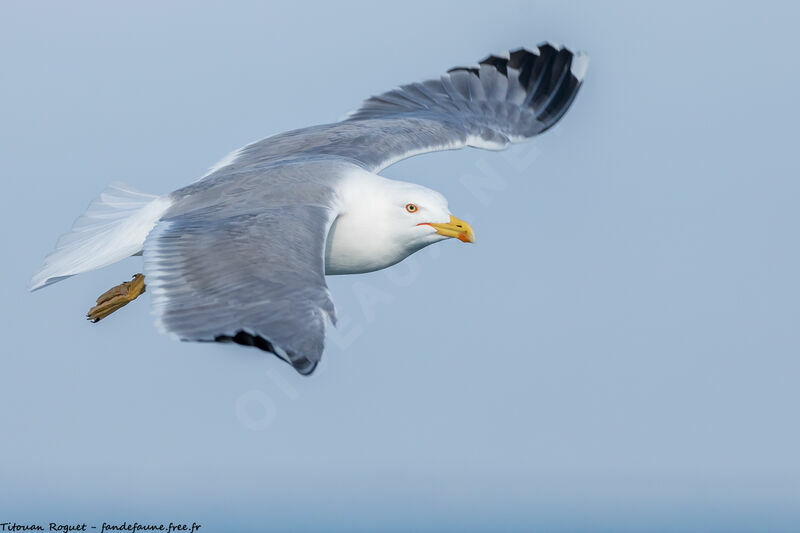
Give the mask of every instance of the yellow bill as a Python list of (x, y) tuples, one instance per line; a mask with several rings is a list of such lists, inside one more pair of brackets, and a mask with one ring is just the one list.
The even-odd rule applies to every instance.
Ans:
[(465, 243), (475, 243), (475, 238), (474, 231), (468, 223), (451, 215), (449, 223), (424, 223), (424, 225), (428, 225), (436, 229), (437, 233), (447, 237), (456, 238)]

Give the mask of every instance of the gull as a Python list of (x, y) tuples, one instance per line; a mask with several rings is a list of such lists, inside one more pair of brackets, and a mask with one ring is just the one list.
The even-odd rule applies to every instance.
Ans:
[(255, 347), (279, 356), (303, 375), (312, 374), (322, 355), (328, 321), (336, 324), (336, 313), (324, 276), (372, 272), (392, 266), (426, 246), (449, 238), (474, 243), (474, 229), (451, 213), (444, 195), (420, 185), (385, 178), (377, 174), (393, 163), (418, 154), (467, 147), (498, 150), (536, 136), (556, 124), (572, 104), (588, 68), (588, 56), (550, 43), (488, 56), (475, 65), (454, 68), (438, 78), (401, 86), (369, 99), (339, 122), (281, 133), (247, 145), (226, 156), (197, 181), (164, 196), (145, 194), (120, 184), (109, 185), (59, 241), (31, 282), (32, 291), (77, 274), (104, 267), (133, 255), (143, 255), (143, 272), (100, 296), (87, 317), (95, 323), (144, 293), (146, 277), (158, 329), (180, 340), (228, 342)]

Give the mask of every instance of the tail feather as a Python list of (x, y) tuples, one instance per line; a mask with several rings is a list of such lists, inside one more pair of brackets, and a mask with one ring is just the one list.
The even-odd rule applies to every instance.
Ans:
[(168, 198), (145, 194), (119, 183), (108, 186), (89, 206), (86, 212), (75, 221), (71, 230), (59, 238), (54, 251), (45, 258), (43, 266), (32, 278), (29, 289), (33, 291), (74, 275), (107, 266), (141, 251), (145, 238), (172, 202)]

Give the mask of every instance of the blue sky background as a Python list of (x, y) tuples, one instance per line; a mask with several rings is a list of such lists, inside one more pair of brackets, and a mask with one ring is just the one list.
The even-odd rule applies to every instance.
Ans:
[[(800, 122), (796, 8), (789, 3), (639, 2), (261, 3), (138, 2), (134, 5), (5, 1), (0, 6), (0, 157), (3, 188), (2, 349), (0, 360), (0, 521), (197, 521), (209, 531), (313, 530), (792, 531), (800, 519), (800, 368), (797, 126)], [(466, 150), (412, 158), (385, 171), (388, 177), (423, 183), (447, 195), (453, 212), (472, 223), (479, 241), (474, 247), (451, 242), (428, 248), (393, 269), (368, 275), (328, 279), (341, 317), (317, 374), (306, 380), (277, 359), (251, 349), (173, 342), (153, 329), (148, 295), (96, 326), (82, 318), (98, 294), (142, 269), (139, 257), (29, 295), (27, 282), (57, 238), (109, 182), (122, 181), (147, 192), (166, 193), (192, 181), (224, 154), (250, 141), (284, 130), (336, 120), (369, 95), (481, 59), (487, 54), (549, 39), (588, 51), (593, 58), (585, 85), (565, 119), (543, 137), (501, 153)]]

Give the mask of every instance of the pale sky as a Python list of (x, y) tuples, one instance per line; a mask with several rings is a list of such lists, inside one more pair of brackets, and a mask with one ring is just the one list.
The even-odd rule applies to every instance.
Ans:
[[(568, 531), (791, 531), (800, 519), (800, 387), (798, 200), (797, 126), (800, 122), (796, 10), (787, 3), (760, 2), (750, 7), (728, 3), (510, 2), (299, 3), (269, 6), (258, 3), (139, 2), (125, 7), (97, 2), (4, 2), (0, 8), (0, 155), (4, 189), (0, 393), (0, 521), (197, 521), (211, 531), (445, 531), (517, 530)], [(330, 336), (320, 370), (306, 379), (270, 354), (232, 346), (174, 342), (153, 328), (148, 294), (96, 326), (82, 318), (99, 293), (141, 271), (141, 257), (28, 294), (27, 282), (57, 239), (105, 186), (115, 180), (162, 195), (194, 180), (230, 150), (275, 132), (336, 120), (369, 95), (479, 60), (488, 54), (549, 39), (590, 53), (592, 60), (584, 86), (562, 123), (541, 137), (502, 153), (468, 150), (415, 157), (386, 170), (385, 176), (420, 183), (444, 193), (454, 213), (473, 224), (477, 244), (449, 242), (430, 247), (389, 271), (328, 279), (342, 323)]]

